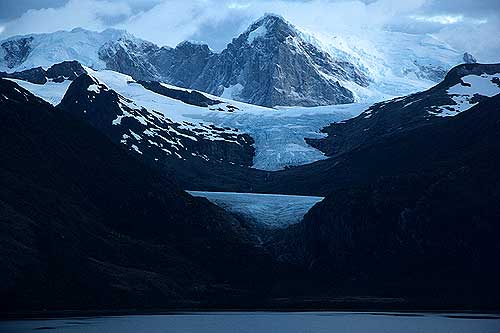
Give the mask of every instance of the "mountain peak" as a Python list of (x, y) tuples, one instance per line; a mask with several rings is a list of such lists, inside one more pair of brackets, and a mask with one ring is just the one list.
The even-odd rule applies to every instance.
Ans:
[(279, 22), (288, 23), (282, 16), (274, 13), (266, 13), (258, 19), (257, 20), (255, 23), (260, 22)]
[(258, 19), (252, 23), (249, 27), (246, 32), (250, 32), (261, 27), (264, 27), (270, 30), (290, 29), (294, 29), (294, 27), (291, 23), (286, 20), (281, 16), (276, 14), (268, 13)]
[(276, 14), (268, 13), (263, 16), (250, 25), (248, 29), (240, 36), (244, 36), (247, 40), (248, 44), (252, 44), (253, 42), (261, 37), (275, 37), (282, 41), (289, 36), (295, 36), (297, 32), (296, 28), (292, 24), (287, 21), (281, 16)]
[(205, 43), (191, 40), (186, 40), (181, 42), (174, 48), (179, 49), (204, 49), (209, 50), (209, 46)]

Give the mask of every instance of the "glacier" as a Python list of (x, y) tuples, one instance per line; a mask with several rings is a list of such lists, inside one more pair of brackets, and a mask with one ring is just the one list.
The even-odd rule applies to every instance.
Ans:
[(247, 193), (221, 192), (186, 191), (194, 196), (206, 198), (213, 203), (228, 211), (266, 228), (285, 228), (290, 225), (300, 222), (309, 209), (317, 203), (323, 200), (323, 197), (288, 195), (265, 194)]
[[(225, 103), (236, 106), (238, 110), (234, 112), (222, 112), (187, 104), (175, 99), (161, 95), (146, 89), (141, 85), (135, 82), (130, 76), (109, 70), (94, 70), (85, 66), (87, 72), (108, 87), (133, 102), (133, 108), (141, 107), (159, 112), (173, 121), (188, 126), (199, 128), (212, 124), (227, 131), (236, 133), (233, 129), (249, 134), (254, 140), (256, 150), (253, 162), (253, 168), (269, 171), (281, 170), (289, 166), (296, 166), (310, 163), (327, 158), (323, 153), (307, 144), (304, 138), (322, 138), (325, 134), (319, 131), (330, 123), (343, 121), (355, 117), (372, 105), (368, 103), (358, 103), (328, 106), (312, 107), (282, 107), (275, 109), (257, 106), (218, 97), (203, 93), (207, 97), (217, 99)], [(43, 85), (30, 83), (22, 80), (11, 79), (37, 96), (45, 100), (53, 105), (57, 105), (62, 99), (71, 81), (67, 80), (61, 83), (50, 81)], [(175, 87), (168, 86), (177, 89), (184, 89)]]
[(371, 104), (365, 103), (353, 103), (353, 104), (313, 107), (284, 107), (277, 109), (254, 109), (229, 114), (219, 113), (205, 113), (198, 115), (200, 120), (211, 122), (221, 127), (237, 128), (249, 134), (255, 141), (255, 152), (253, 168), (269, 171), (281, 170), (289, 166), (296, 166), (310, 163), (327, 158), (323, 153), (307, 144), (304, 138), (322, 138), (326, 134), (319, 132), (322, 128), (334, 122), (339, 122), (355, 117), (368, 108)]

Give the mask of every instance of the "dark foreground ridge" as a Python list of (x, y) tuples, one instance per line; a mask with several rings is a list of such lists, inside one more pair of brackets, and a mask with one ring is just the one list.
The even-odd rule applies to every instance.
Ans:
[(205, 200), (191, 197), (174, 183), (130, 156), (93, 128), (44, 102), (12, 82), (0, 78), (0, 145), (2, 160), (0, 171), (0, 259), (2, 270), (0, 277), (0, 306), (2, 312), (20, 309), (93, 309), (163, 306), (185, 300), (203, 304), (234, 297), (255, 297), (273, 280), (270, 259), (240, 222)]

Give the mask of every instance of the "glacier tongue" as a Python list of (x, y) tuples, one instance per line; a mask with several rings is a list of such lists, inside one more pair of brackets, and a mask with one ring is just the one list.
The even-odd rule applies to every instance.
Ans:
[(265, 194), (222, 192), (187, 191), (192, 195), (206, 198), (217, 205), (235, 214), (242, 216), (247, 220), (267, 228), (285, 228), (290, 225), (300, 222), (309, 209), (317, 203), (323, 200), (323, 197), (288, 195)]

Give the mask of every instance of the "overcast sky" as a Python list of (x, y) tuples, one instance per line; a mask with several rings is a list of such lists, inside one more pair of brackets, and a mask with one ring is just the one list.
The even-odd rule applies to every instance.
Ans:
[(219, 50), (254, 20), (267, 12), (280, 14), (293, 23), (308, 30), (334, 34), (360, 29), (401, 31), (414, 34), (433, 34), (459, 50), (467, 50), (479, 57), (481, 61), (500, 61), (500, 0), (309, 0), (0, 0), (0, 40), (13, 35), (40, 32), (50, 32), (81, 27), (93, 30), (102, 30), (109, 27), (126, 29), (137, 36), (162, 45), (174, 46), (182, 40), (194, 40), (208, 43), (215, 50)]

